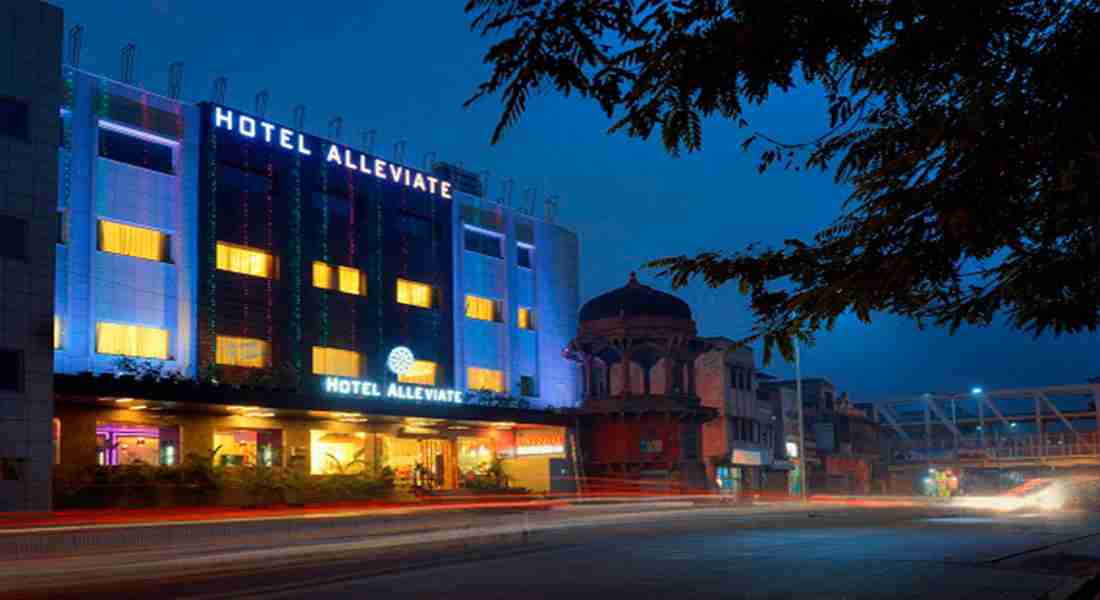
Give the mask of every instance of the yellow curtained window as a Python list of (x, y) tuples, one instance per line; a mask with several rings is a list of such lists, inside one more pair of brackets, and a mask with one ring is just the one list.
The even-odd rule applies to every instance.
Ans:
[(339, 290), (345, 293), (357, 295), (365, 295), (366, 291), (365, 280), (359, 269), (342, 266), (338, 266), (337, 269), (339, 277)]
[(313, 361), (312, 370), (313, 374), (353, 377), (359, 377), (361, 373), (361, 357), (359, 353), (352, 351), (328, 347), (312, 346), (312, 353)]
[(313, 283), (314, 287), (325, 289), (332, 289), (333, 285), (333, 281), (332, 268), (324, 262), (313, 262)]
[(435, 385), (436, 381), (436, 374), (437, 366), (435, 362), (420, 360), (415, 360), (409, 370), (404, 374), (398, 375), (398, 382), (423, 385)]
[(502, 371), (482, 368), (478, 367), (467, 367), (467, 389), (472, 390), (487, 390), (500, 393), (504, 391), (504, 380)]
[(313, 285), (318, 288), (329, 289), (337, 289), (341, 292), (356, 295), (366, 295), (366, 280), (360, 270), (352, 267), (329, 265), (323, 262), (315, 261), (313, 265)]
[(168, 359), (169, 332), (163, 329), (105, 322), (98, 322), (96, 329), (96, 352), (100, 354), (118, 355), (147, 358)]
[(157, 261), (167, 261), (167, 235), (159, 231), (105, 220), (99, 220), (99, 250), (111, 253)]
[(269, 254), (256, 249), (219, 242), (216, 243), (216, 255), (217, 269), (259, 277), (268, 278), (273, 277), (274, 265), (273, 257)]
[(398, 278), (397, 283), (397, 302), (403, 304), (427, 308), (432, 308), (432, 287), (427, 284), (412, 281)]
[(218, 335), (216, 339), (216, 363), (223, 365), (257, 368), (262, 368), (270, 365), (270, 344), (266, 341), (258, 339), (230, 336), (224, 336)]
[(525, 307), (520, 307), (518, 310), (518, 327), (521, 329), (532, 330), (534, 329), (533, 310)]
[(473, 295), (466, 295), (466, 316), (473, 319), (489, 321), (496, 321), (497, 317), (496, 302), (493, 300)]

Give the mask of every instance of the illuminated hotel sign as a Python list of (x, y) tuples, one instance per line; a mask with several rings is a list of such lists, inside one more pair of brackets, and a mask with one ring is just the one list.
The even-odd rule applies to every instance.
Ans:
[(348, 396), (374, 398), (383, 397), (389, 399), (454, 403), (463, 403), (463, 392), (456, 390), (398, 383), (390, 383), (383, 389), (377, 382), (339, 377), (328, 376), (324, 378), (323, 388), (326, 393)]
[(370, 176), (447, 199), (452, 199), (452, 183), (401, 165), (389, 163), (379, 158), (369, 157), (364, 153), (329, 142), (325, 148), (315, 148), (303, 133), (219, 106), (214, 106), (214, 124), (216, 128), (232, 131), (245, 138), (261, 140), (269, 145), (275, 146), (307, 156), (312, 156), (317, 150), (327, 163), (333, 163)]
[[(399, 383), (390, 383), (384, 390), (375, 382), (371, 381), (329, 376), (324, 378), (323, 387), (326, 393), (349, 396), (368, 397), (384, 397), (390, 399), (439, 402), (444, 403), (463, 403), (463, 393), (457, 390)], [(387, 368), (398, 376), (409, 372), (416, 358), (408, 348), (400, 346), (391, 350), (387, 360)]]

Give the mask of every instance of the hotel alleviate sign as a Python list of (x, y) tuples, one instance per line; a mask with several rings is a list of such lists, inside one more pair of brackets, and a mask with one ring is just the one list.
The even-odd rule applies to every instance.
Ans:
[[(396, 382), (386, 385), (385, 394), (377, 382), (339, 377), (328, 376), (323, 379), (323, 388), (326, 393), (347, 396), (370, 397), (384, 397), (390, 399), (452, 403), (463, 403), (463, 393), (457, 390), (405, 384)], [(408, 348), (401, 346), (392, 349), (387, 360), (387, 368), (396, 375), (406, 374), (411, 368), (414, 362), (414, 356)]]
[[(327, 145), (322, 152), (325, 162), (340, 165), (350, 170), (359, 172), (412, 189), (422, 191), (447, 199), (452, 199), (451, 183), (404, 166), (388, 163), (382, 159), (369, 157), (365, 154), (327, 141)], [(262, 140), (269, 145), (276, 145), (286, 150), (295, 151), (304, 156), (313, 156), (315, 148), (311, 148), (303, 133), (215, 105), (214, 110), (214, 127), (232, 131), (243, 137)]]

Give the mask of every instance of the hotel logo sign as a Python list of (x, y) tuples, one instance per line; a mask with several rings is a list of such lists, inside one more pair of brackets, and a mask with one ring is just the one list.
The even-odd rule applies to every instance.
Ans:
[(311, 141), (301, 132), (274, 124), (215, 104), (213, 114), (215, 128), (228, 130), (246, 138), (260, 140), (267, 144), (310, 157), (317, 151), (326, 163), (333, 163), (378, 179), (447, 199), (452, 199), (452, 183), (402, 165), (393, 164), (379, 158), (369, 157), (361, 152), (329, 142), (322, 148), (312, 147)]
[[(435, 402), (461, 404), (463, 400), (463, 391), (393, 382), (383, 388), (376, 382), (342, 377), (328, 376), (323, 379), (322, 387), (325, 393), (346, 396)], [(387, 360), (387, 368), (395, 374), (400, 375), (409, 372), (415, 360), (413, 353), (408, 348), (401, 346), (391, 350)]]

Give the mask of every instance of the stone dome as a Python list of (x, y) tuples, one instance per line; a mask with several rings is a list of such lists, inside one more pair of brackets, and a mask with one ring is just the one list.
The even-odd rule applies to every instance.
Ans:
[(580, 323), (612, 318), (641, 316), (686, 319), (692, 319), (691, 309), (686, 302), (672, 295), (639, 283), (635, 273), (631, 273), (628, 283), (624, 286), (591, 299), (581, 307), (579, 315)]

